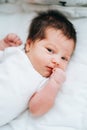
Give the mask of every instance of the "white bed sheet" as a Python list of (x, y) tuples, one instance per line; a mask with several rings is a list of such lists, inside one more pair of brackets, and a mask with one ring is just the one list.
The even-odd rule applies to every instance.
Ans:
[[(73, 23), (74, 24), (77, 31), (77, 44), (75, 52), (72, 58), (68, 68), (67, 71), (67, 79), (63, 86), (62, 86), (60, 91), (58, 95), (54, 106), (47, 114), (42, 117), (38, 118), (34, 118), (27, 110), (22, 114), (21, 115), (4, 126), (0, 127), (0, 130), (87, 130), (87, 57), (87, 21), (86, 14), (84, 18), (85, 13), (81, 13), (84, 11), (77, 10), (76, 12), (78, 15), (75, 14), (75, 10), (71, 8), (71, 14), (70, 11), (70, 7), (69, 10), (69, 14), (68, 11), (68, 7), (63, 7), (64, 8), (60, 7), (63, 13), (64, 9), (67, 11), (68, 18), (70, 15), (70, 19)], [(31, 20), (36, 14), (33, 10), (29, 12), (28, 6), (27, 4), (26, 11), (23, 5), (18, 12), (13, 11), (12, 9), (11, 13), (6, 13), (5, 10), (1, 11), (0, 14), (0, 38), (2, 38), (7, 34), (11, 32), (17, 33), (21, 38), (24, 44), (28, 33), (28, 27)], [(87, 12), (87, 10), (85, 7), (85, 11)], [(80, 16), (79, 14), (84, 14)]]

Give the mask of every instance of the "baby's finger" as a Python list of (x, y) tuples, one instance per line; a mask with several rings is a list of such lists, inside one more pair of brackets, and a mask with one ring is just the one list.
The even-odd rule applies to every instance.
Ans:
[(19, 40), (20, 41), (13, 42), (9, 42), (9, 46), (17, 46), (22, 44), (23, 43)]
[(14, 43), (15, 46), (23, 44), (22, 43), (22, 42), (20, 38), (16, 37), (15, 40), (14, 38), (12, 42), (10, 42), (10, 45), (13, 45)]
[(62, 69), (58, 68), (57, 68), (55, 69), (54, 70), (54, 71), (52, 75), (51, 74), (52, 78), (53, 78), (59, 83), (63, 83), (64, 82), (66, 78), (66, 74), (65, 73)]

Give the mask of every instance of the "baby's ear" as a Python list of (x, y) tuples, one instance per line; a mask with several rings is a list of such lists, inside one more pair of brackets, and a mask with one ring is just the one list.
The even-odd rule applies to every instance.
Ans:
[(31, 43), (31, 40), (27, 40), (25, 46), (25, 52), (29, 52)]

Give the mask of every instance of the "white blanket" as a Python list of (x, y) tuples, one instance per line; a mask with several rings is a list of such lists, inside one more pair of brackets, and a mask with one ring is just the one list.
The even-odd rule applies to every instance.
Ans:
[[(82, 7), (84, 8), (79, 7), (79, 9), (68, 7), (59, 8), (62, 12), (63, 12), (68, 15), (68, 16), (75, 26), (77, 33), (77, 44), (75, 52), (71, 60), (68, 68), (67, 69), (67, 79), (63, 86), (62, 86), (60, 91), (56, 99), (54, 107), (45, 115), (43, 117), (37, 118), (32, 117), (28, 110), (24, 111), (21, 115), (13, 120), (8, 124), (4, 126), (0, 127), (0, 130), (87, 130), (87, 12), (87, 8)], [(35, 13), (29, 11), (28, 5), (22, 9), (26, 9), (27, 11), (22, 13), (14, 14), (8, 14), (10, 15), (5, 14), (1, 14), (0, 16), (2, 20), (3, 21), (0, 21), (1, 34), (2, 38), (6, 33), (11, 32), (15, 32), (19, 34), (23, 40), (25, 43), (25, 41), (27, 34), (28, 29), (27, 28), (30, 22), (30, 21), (35, 14)], [(57, 9), (58, 7), (56, 6), (52, 6), (50, 7)], [(9, 21), (10, 25), (10, 27), (8, 26), (7, 21)]]

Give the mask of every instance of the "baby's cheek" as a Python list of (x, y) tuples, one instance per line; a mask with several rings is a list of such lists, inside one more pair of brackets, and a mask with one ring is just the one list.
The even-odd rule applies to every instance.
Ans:
[(69, 63), (64, 63), (61, 67), (62, 70), (65, 71), (66, 71), (68, 64)]

